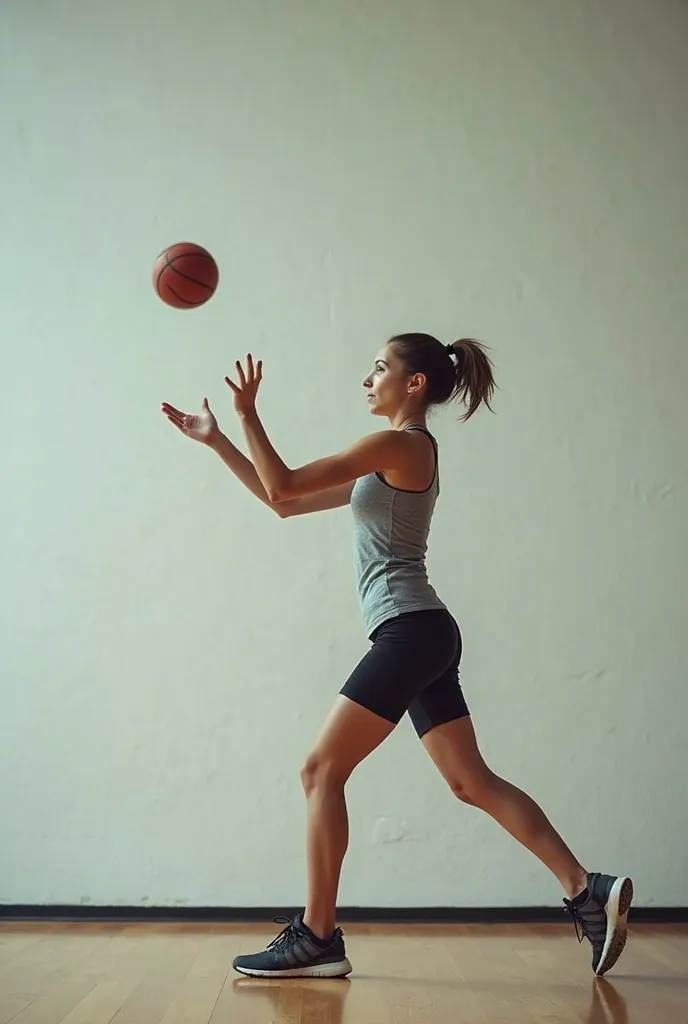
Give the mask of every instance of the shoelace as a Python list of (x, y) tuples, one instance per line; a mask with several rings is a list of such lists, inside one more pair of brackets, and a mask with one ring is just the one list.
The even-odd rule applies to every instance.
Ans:
[(292, 942), (296, 934), (296, 930), (294, 926), (294, 921), (286, 917), (279, 916), (274, 918), (273, 921), (278, 924), (285, 924), (286, 926), (267, 947), (268, 950), (275, 951), (280, 951)]
[(588, 932), (584, 920), (577, 907), (569, 899), (564, 899), (564, 910), (569, 913), (573, 919), (576, 933), (579, 943), (583, 942), (584, 938), (588, 938)]

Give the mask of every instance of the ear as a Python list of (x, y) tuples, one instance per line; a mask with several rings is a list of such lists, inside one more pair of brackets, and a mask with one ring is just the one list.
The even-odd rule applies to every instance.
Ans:
[(408, 393), (409, 395), (418, 393), (423, 389), (426, 383), (427, 379), (425, 375), (421, 373), (415, 373), (409, 378), (407, 386)]

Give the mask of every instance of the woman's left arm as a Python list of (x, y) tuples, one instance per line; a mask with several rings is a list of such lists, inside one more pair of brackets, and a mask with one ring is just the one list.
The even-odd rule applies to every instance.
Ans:
[(260, 360), (254, 368), (253, 358), (248, 355), (246, 374), (240, 362), (236, 363), (238, 384), (226, 377), (226, 382), (233, 392), (235, 408), (240, 418), (252, 461), (259, 477), (271, 501), (277, 503), (349, 482), (375, 471), (385, 472), (400, 469), (406, 458), (405, 436), (402, 431), (387, 430), (368, 435), (339, 453), (317, 460), (295, 469), (289, 468), (274, 449), (264, 429), (255, 407), (256, 394), (262, 377), (262, 364)]

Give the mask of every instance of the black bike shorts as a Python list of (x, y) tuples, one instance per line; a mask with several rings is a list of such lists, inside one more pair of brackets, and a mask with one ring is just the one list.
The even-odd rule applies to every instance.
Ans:
[(419, 738), (437, 725), (470, 715), (459, 681), (459, 666), (462, 650), (462, 640), (458, 625), (447, 609), (434, 609), (402, 614), (384, 622), (371, 635), (372, 647), (359, 663), (341, 690), (341, 694), (396, 725), (407, 710)]

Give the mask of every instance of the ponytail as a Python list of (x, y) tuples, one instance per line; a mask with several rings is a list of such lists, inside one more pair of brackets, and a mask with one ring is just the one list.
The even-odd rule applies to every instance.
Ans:
[(390, 341), (409, 374), (422, 373), (427, 381), (424, 396), (425, 407), (444, 404), (455, 399), (466, 408), (461, 418), (465, 422), (484, 404), (488, 409), (496, 386), (491, 362), (482, 343), (472, 339), (461, 339), (445, 346), (433, 336), (422, 333), (408, 333), (394, 336)]
[(456, 400), (467, 409), (461, 418), (464, 422), (469, 419), (482, 404), (492, 411), (490, 403), (496, 386), (491, 362), (485, 351), (485, 346), (473, 339), (459, 339), (448, 347), (448, 352), (455, 357), (455, 386), (448, 400)]

